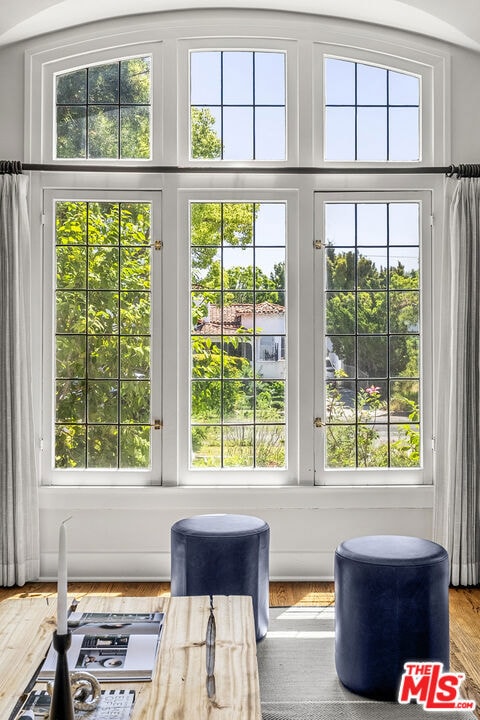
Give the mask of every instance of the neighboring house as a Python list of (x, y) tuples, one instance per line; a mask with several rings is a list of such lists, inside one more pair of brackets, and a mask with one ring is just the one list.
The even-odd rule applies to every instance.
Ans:
[(258, 304), (242, 303), (227, 305), (222, 308), (217, 305), (209, 303), (207, 316), (195, 328), (195, 332), (204, 335), (213, 336), (218, 335), (239, 337), (238, 347), (230, 348), (229, 354), (244, 357), (253, 363), (251, 337), (242, 337), (243, 334), (255, 337), (255, 374), (264, 378), (275, 379), (285, 378), (285, 307), (266, 301)]

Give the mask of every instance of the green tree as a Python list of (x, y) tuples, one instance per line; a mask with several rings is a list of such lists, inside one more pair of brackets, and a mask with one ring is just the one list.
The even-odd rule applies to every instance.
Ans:
[[(339, 252), (330, 246), (326, 251), (327, 289), (326, 327), (329, 338), (329, 350), (342, 359), (344, 369), (335, 372), (335, 379), (327, 380), (327, 463), (329, 467), (358, 466), (362, 467), (405, 466), (418, 466), (420, 460), (419, 437), (419, 276), (416, 270), (407, 271), (401, 261), (389, 268), (378, 268), (371, 259), (349, 250)], [(390, 438), (387, 437), (387, 413), (397, 420), (391, 420)], [(356, 376), (361, 382), (348, 381), (348, 376)], [(399, 422), (398, 417), (405, 417), (405, 423)]]
[(192, 158), (197, 159), (214, 159), (221, 158), (222, 152), (222, 144), (220, 139), (215, 131), (215, 119), (211, 112), (208, 108), (191, 107), (191, 146)]

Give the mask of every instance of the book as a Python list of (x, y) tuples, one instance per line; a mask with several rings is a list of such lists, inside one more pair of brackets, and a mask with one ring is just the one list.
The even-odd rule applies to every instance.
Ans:
[[(68, 663), (70, 671), (88, 671), (99, 680), (112, 682), (129, 680), (142, 681), (152, 679), (158, 647), (163, 629), (164, 613), (87, 613), (75, 612), (70, 614), (68, 623), (71, 634), (71, 645), (68, 651)], [(57, 653), (51, 645), (38, 676), (38, 680), (52, 680), (55, 674)]]
[[(129, 720), (135, 699), (135, 691), (130, 689), (120, 690), (102, 690), (99, 705), (91, 711), (75, 710), (75, 718), (84, 718), (90, 720)], [(46, 690), (37, 690), (30, 693), (19, 714), (16, 720), (21, 720), (23, 714), (29, 713), (33, 716), (34, 720), (45, 720), (48, 716), (51, 700), (50, 696)]]

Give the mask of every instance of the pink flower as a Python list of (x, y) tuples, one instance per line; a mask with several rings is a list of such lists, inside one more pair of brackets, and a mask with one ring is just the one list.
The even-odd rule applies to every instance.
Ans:
[(379, 394), (381, 388), (373, 385), (365, 389), (365, 391), (368, 395), (372, 396), (375, 394)]

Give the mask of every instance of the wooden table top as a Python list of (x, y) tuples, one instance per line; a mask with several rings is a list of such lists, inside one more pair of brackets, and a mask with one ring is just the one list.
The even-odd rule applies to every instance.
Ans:
[[(78, 611), (103, 612), (166, 612), (165, 624), (157, 657), (157, 663), (152, 682), (102, 683), (102, 688), (132, 688), (137, 692), (131, 720), (261, 720), (255, 633), (251, 598), (244, 596), (214, 596), (214, 612), (216, 624), (215, 668), (216, 695), (209, 700), (206, 688), (206, 656), (205, 639), (210, 607), (210, 597), (92, 597), (82, 598), (78, 606)], [(46, 598), (13, 598), (0, 603), (0, 718), (7, 719), (48, 649), (56, 623), (56, 603)], [(36, 688), (44, 688), (45, 684), (39, 683)]]

